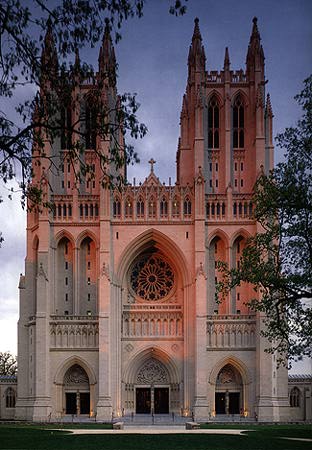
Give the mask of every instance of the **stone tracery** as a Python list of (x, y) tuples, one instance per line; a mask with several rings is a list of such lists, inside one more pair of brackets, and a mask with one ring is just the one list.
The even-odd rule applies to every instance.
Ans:
[(135, 294), (142, 299), (149, 301), (156, 301), (165, 298), (172, 290), (174, 286), (174, 273), (168, 262), (158, 255), (150, 254), (142, 257), (133, 265), (130, 276), (130, 285)]
[(168, 375), (165, 369), (161, 363), (153, 358), (145, 363), (138, 373), (137, 378), (137, 382), (142, 383), (149, 384), (157, 382), (168, 383)]

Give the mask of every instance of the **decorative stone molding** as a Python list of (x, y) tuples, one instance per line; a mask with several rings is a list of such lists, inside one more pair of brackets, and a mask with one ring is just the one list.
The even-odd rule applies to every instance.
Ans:
[(183, 337), (183, 315), (181, 311), (176, 311), (172, 312), (166, 311), (142, 311), (130, 312), (126, 311), (123, 313), (122, 330), (123, 337)]
[(227, 318), (221, 318), (217, 316), (209, 316), (207, 323), (207, 348), (212, 349), (255, 348), (256, 321), (248, 318), (252, 316), (234, 316), (228, 315)]
[(141, 384), (162, 383), (168, 383), (168, 374), (163, 365), (158, 361), (153, 358), (148, 360), (138, 372), (136, 382)]
[(78, 322), (60, 323), (55, 322), (50, 324), (50, 344), (51, 348), (98, 348), (98, 323), (76, 323)]

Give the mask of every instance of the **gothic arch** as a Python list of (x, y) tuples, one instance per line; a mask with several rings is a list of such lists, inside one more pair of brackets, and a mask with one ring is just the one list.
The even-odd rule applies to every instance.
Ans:
[(56, 249), (59, 244), (59, 243), (63, 238), (67, 238), (70, 242), (71, 243), (73, 248), (75, 248), (75, 242), (74, 238), (71, 233), (70, 233), (66, 230), (60, 230), (56, 235), (54, 239), (55, 245), (54, 249), (55, 247)]
[(220, 109), (223, 107), (224, 101), (222, 96), (217, 90), (213, 89), (209, 94), (206, 99), (206, 101), (205, 105), (208, 109), (209, 102), (213, 99), (214, 96), (217, 99), (218, 105)]
[(231, 106), (233, 107), (235, 100), (240, 96), (242, 99), (245, 107), (247, 108), (249, 104), (248, 101), (248, 97), (244, 91), (240, 89), (238, 89), (232, 94), (231, 99)]
[(84, 239), (88, 237), (95, 243), (96, 249), (98, 249), (98, 243), (96, 235), (94, 233), (87, 229), (87, 230), (82, 231), (78, 236), (76, 240), (76, 244), (77, 248), (80, 248), (82, 243)]
[(209, 248), (214, 238), (218, 237), (219, 238), (224, 241), (224, 242), (228, 247), (229, 243), (229, 235), (228, 237), (227, 233), (220, 229), (216, 229), (208, 236), (206, 244), (206, 247)]
[(149, 347), (143, 350), (139, 350), (130, 361), (125, 369), (123, 376), (123, 382), (127, 384), (135, 383), (135, 381), (138, 370), (142, 367), (144, 363), (151, 359), (155, 359), (165, 366), (170, 378), (170, 383), (179, 383), (179, 379), (178, 370), (176, 365), (168, 353), (161, 349), (157, 347)]
[[(152, 228), (137, 236), (134, 240), (129, 243), (119, 258), (119, 262), (117, 268), (117, 277), (122, 282), (130, 265), (138, 255), (152, 246), (154, 246), (168, 256), (177, 273), (181, 277), (183, 285), (187, 285), (191, 283), (191, 275), (184, 255), (180, 248), (169, 238), (165, 235), (157, 230)], [(179, 264), (174, 263), (178, 260)]]
[(210, 373), (209, 378), (208, 380), (210, 384), (215, 385), (219, 373), (222, 368), (228, 364), (233, 366), (233, 367), (237, 369), (241, 376), (244, 385), (247, 385), (251, 383), (251, 379), (247, 366), (239, 359), (234, 356), (229, 356), (220, 360), (215, 366)]
[(241, 228), (238, 230), (231, 236), (230, 241), (230, 247), (232, 247), (237, 238), (241, 237), (245, 239), (247, 239), (251, 237), (251, 234), (246, 230), (242, 228)]
[(64, 377), (66, 373), (69, 368), (76, 364), (80, 366), (84, 369), (88, 376), (90, 385), (94, 385), (97, 383), (95, 373), (85, 360), (80, 357), (76, 355), (75, 355), (62, 362), (58, 369), (57, 370), (54, 379), (54, 383), (57, 385), (62, 385), (63, 383)]

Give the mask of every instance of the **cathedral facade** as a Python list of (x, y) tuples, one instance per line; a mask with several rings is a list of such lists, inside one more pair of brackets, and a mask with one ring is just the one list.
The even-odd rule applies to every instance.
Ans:
[[(85, 157), (94, 167), (95, 177), (77, 187), (71, 164), (63, 164), (58, 175), (44, 172), (43, 163), (34, 169), (34, 182), (46, 176), (44, 196), (55, 205), (53, 211), (28, 212), (27, 231), (27, 251), (25, 275), (20, 278), (20, 315), (18, 327), (18, 390), (15, 417), (33, 420), (59, 419), (65, 415), (95, 416), (99, 421), (130, 414), (176, 414), (206, 421), (223, 415), (256, 418), (260, 421), (282, 421), (288, 418), (288, 390), (287, 369), (277, 367), (275, 356), (264, 352), (267, 342), (261, 337), (262, 317), (248, 308), (248, 300), (255, 295), (251, 285), (243, 284), (235, 289), (219, 304), (215, 299), (215, 286), (219, 276), (217, 262), (224, 261), (231, 267), (238, 265), (247, 238), (257, 231), (259, 226), (253, 218), (252, 192), (257, 176), (273, 167), (272, 112), (269, 96), (265, 95), (264, 55), (255, 18), (247, 51), (246, 70), (233, 71), (230, 66), (229, 51), (225, 50), (223, 71), (207, 71), (205, 54), (198, 22), (196, 18), (188, 59), (188, 78), (182, 105), (178, 146), (176, 183), (167, 185), (159, 180), (154, 159), (150, 160), (150, 174), (143, 183), (126, 184), (120, 189), (103, 189), (98, 181), (100, 174), (99, 162), (93, 155), (93, 145), (107, 152), (110, 143), (97, 137), (91, 139), (86, 125)], [(103, 66), (113, 63), (114, 55), (111, 40), (106, 30), (99, 56), (99, 78)], [(60, 139), (46, 149), (47, 154), (66, 152), (66, 143)], [(116, 88), (107, 83), (108, 96), (116, 97)], [(88, 87), (85, 80), (80, 86), (81, 96)]]

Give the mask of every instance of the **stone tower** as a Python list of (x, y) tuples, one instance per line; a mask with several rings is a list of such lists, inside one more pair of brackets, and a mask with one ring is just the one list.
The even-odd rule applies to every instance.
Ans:
[[(39, 421), (73, 414), (97, 416), (98, 420), (110, 420), (112, 416), (135, 414), (165, 414), (194, 415), (197, 420), (210, 420), (231, 414), (240, 419), (242, 415), (262, 421), (286, 420), (288, 415), (287, 372), (276, 367), (275, 356), (264, 353), (266, 343), (260, 335), (263, 319), (248, 309), (248, 301), (254, 293), (247, 284), (235, 288), (221, 305), (215, 302), (215, 284), (219, 276), (216, 266), (218, 260), (226, 261), (232, 267), (238, 264), (247, 238), (258, 230), (258, 226), (253, 217), (252, 190), (258, 174), (273, 167), (272, 120), (273, 116), (269, 97), (265, 95), (264, 55), (255, 17), (247, 53), (246, 70), (231, 71), (229, 49), (225, 49), (224, 66), (222, 71), (206, 71), (206, 58), (197, 18), (188, 57), (188, 78), (182, 106), (177, 157), (177, 181), (174, 185), (161, 183), (155, 173), (153, 158), (149, 176), (139, 185), (126, 184), (120, 189), (103, 189), (100, 182), (103, 175), (95, 149), (109, 155), (110, 140), (92, 134), (92, 104), (88, 103), (88, 79), (76, 86), (74, 94), (80, 98), (80, 109), (67, 107), (60, 111), (65, 121), (82, 119), (85, 159), (94, 169), (95, 177), (77, 183), (72, 165), (66, 161), (68, 136), (60, 136), (45, 152), (59, 159), (59, 174), (48, 172), (42, 164), (34, 167), (34, 182), (43, 185), (45, 198), (54, 203), (54, 211), (28, 212), (26, 272), (20, 279), (20, 316), (18, 330), (19, 378), (16, 417)], [(115, 56), (109, 32), (106, 28), (99, 56), (98, 82), (102, 87), (103, 100), (113, 105), (118, 101), (115, 78), (106, 74), (114, 72)], [(43, 54), (57, 75), (58, 66), (52, 33), (48, 30)]]

